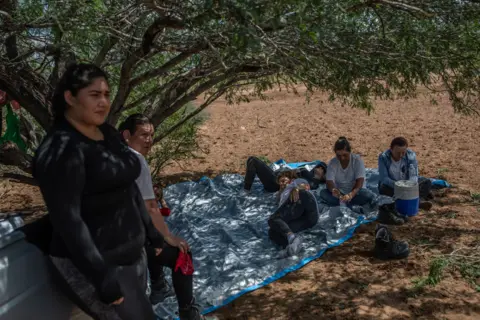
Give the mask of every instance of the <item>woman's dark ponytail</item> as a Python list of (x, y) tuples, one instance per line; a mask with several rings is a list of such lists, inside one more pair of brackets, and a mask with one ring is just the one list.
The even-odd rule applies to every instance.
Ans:
[(338, 138), (338, 139), (335, 143), (334, 148), (334, 152), (341, 150), (346, 150), (347, 152), (351, 152), (351, 146), (349, 142), (346, 137), (342, 136)]

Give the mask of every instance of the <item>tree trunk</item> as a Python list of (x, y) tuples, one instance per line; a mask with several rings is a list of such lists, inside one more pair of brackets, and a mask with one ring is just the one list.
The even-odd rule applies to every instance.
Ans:
[(20, 150), (16, 144), (12, 142), (8, 141), (0, 145), (0, 163), (17, 167), (26, 172), (30, 174), (32, 173), (32, 157)]

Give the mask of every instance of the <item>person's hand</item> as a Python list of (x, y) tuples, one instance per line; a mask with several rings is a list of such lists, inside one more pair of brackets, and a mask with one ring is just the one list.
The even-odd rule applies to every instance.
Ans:
[(160, 201), (162, 208), (164, 208), (169, 209), (168, 205), (164, 199), (162, 198)]
[(298, 188), (294, 188), (294, 190), (293, 188), (290, 194), (290, 198), (292, 202), (297, 202), (299, 199), (299, 190)]
[(186, 253), (191, 250), (190, 249), (189, 244), (183, 239), (179, 237), (171, 236), (165, 238), (166, 242), (172, 246), (175, 247), (179, 248), (181, 252)]
[(341, 201), (344, 202), (348, 203), (349, 202), (353, 199), (353, 197), (351, 193), (350, 193), (348, 194), (347, 194), (341, 197), (340, 198)]
[(161, 248), (155, 248), (155, 256), (159, 256), (161, 254), (162, 250)]
[(332, 191), (332, 195), (335, 197), (340, 199), (342, 196), (340, 190), (339, 190), (336, 188), (335, 187)]
[(124, 298), (125, 297), (122, 297), (118, 299), (111, 303), (111, 305), (120, 305), (122, 302), (123, 304)]

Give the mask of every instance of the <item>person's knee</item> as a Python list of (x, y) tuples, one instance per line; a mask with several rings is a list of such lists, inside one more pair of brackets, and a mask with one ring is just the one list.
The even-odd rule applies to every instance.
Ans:
[(369, 204), (375, 201), (375, 197), (374, 193), (367, 189), (362, 188), (357, 194), (356, 197), (356, 201), (358, 204), (359, 205)]
[(250, 156), (247, 160), (247, 165), (254, 163), (258, 161), (259, 161), (259, 159), (253, 156)]
[(382, 184), (380, 185), (379, 186), (379, 194), (387, 196), (393, 196), (394, 192), (393, 188), (390, 187), (383, 184)]
[(422, 178), (419, 182), (419, 183), (420, 188), (430, 189), (432, 186), (432, 181), (430, 179), (426, 178)]
[(275, 213), (276, 214), (271, 215), (268, 220), (268, 224), (271, 229), (273, 224), (274, 226), (275, 224), (275, 220), (279, 219), (279, 215)]
[(314, 227), (318, 222), (319, 218), (319, 216), (317, 212), (313, 212), (308, 215), (306, 221), (308, 222), (306, 223), (307, 229), (310, 228)]

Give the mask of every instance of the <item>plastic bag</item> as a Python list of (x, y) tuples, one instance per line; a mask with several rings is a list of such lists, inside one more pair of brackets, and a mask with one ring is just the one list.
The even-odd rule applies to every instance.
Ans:
[(174, 271), (177, 272), (178, 268), (185, 275), (191, 275), (194, 273), (194, 269), (193, 262), (190, 255), (187, 253), (180, 252), (178, 257), (176, 263)]

